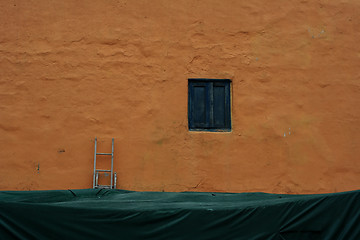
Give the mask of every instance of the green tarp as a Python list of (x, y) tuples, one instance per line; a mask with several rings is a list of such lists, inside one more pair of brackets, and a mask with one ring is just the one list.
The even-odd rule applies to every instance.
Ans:
[(156, 239), (242, 239), (246, 240), (259, 239), (289, 240), (326, 239), (336, 239), (356, 240), (360, 239), (360, 191), (328, 194), (306, 195), (292, 195), (257, 193), (206, 193), (192, 192), (178, 193), (156, 192), (134, 192), (119, 190), (101, 190), (86, 189), (82, 190), (36, 191), (12, 191), (0, 192), (0, 239)]

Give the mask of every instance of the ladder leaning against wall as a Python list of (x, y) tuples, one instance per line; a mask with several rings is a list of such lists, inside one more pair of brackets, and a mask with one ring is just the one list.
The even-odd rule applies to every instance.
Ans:
[[(115, 174), (113, 170), (114, 150), (114, 138), (112, 138), (112, 149), (111, 153), (98, 153), (97, 150), (97, 139), (95, 136), (95, 143), (94, 162), (93, 181), (93, 189), (114, 189), (116, 188), (116, 184), (117, 176), (115, 171)], [(97, 169), (96, 165), (97, 161), (97, 156), (100, 155), (111, 156), (111, 169)], [(110, 185), (99, 185), (99, 175), (102, 174), (110, 174)]]

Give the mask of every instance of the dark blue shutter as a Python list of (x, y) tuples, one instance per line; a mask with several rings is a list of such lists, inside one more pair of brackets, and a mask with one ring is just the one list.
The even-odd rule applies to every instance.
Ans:
[(212, 107), (213, 105), (212, 114), (213, 112), (212, 119), (212, 126), (213, 128), (224, 129), (229, 129), (230, 127), (230, 98), (229, 93), (230, 95), (230, 90), (229, 88), (230, 82), (226, 81), (215, 81), (213, 82), (212, 93)]
[(225, 87), (223, 84), (215, 83), (213, 85), (213, 125), (215, 128), (224, 127), (225, 125)]
[(210, 115), (209, 108), (209, 84), (205, 82), (189, 82), (189, 124), (190, 128), (209, 128), (209, 119)]

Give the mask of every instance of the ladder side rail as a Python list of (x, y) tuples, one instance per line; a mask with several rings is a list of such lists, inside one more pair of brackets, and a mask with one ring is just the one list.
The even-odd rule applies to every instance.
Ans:
[(114, 138), (112, 138), (112, 147), (111, 162), (111, 182), (110, 187), (112, 190), (113, 186), (113, 167), (114, 151)]
[(96, 183), (96, 164), (97, 148), (97, 139), (95, 136), (95, 144), (94, 159), (94, 164), (93, 179), (93, 189), (95, 189)]
[(95, 184), (95, 188), (98, 188), (99, 186), (98, 182), (99, 174), (100, 173), (96, 172), (96, 177)]

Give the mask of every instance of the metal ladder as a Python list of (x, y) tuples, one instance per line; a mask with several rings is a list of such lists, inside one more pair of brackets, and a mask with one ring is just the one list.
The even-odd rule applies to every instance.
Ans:
[[(112, 138), (112, 152), (110, 153), (98, 153), (97, 150), (97, 139), (95, 136), (95, 143), (94, 162), (93, 182), (93, 189), (116, 189), (116, 183), (117, 177), (116, 172), (114, 173), (113, 169), (114, 149), (114, 138)], [(96, 167), (96, 163), (97, 155), (106, 155), (111, 156), (111, 169), (109, 170), (97, 169)], [(110, 184), (111, 185), (100, 185), (98, 184), (99, 174), (101, 174), (102, 173), (110, 173), (110, 179), (111, 177)]]

